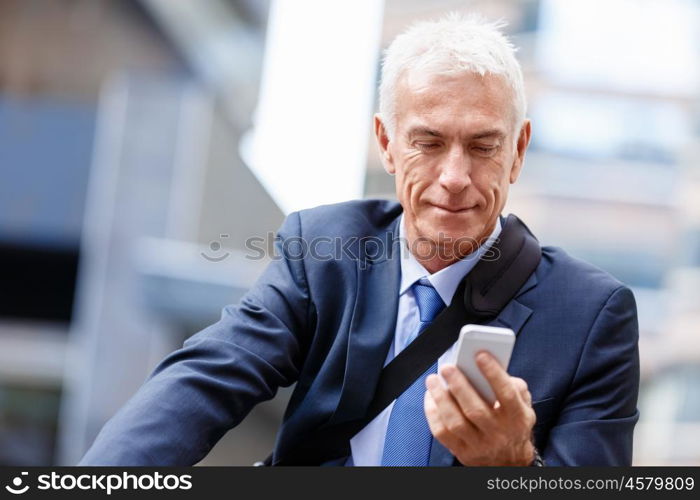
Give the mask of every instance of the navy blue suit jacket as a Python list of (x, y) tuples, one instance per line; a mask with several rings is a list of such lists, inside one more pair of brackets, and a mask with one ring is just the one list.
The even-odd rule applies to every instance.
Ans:
[[(200, 461), (228, 429), (238, 424), (255, 404), (273, 397), (279, 387), (296, 384), (278, 434), (275, 451), (283, 454), (320, 425), (341, 423), (364, 416), (394, 335), (400, 277), (399, 247), (390, 238), (398, 238), (399, 203), (380, 200), (364, 200), (319, 207), (290, 214), (279, 230), (275, 247), (280, 258), (271, 262), (254, 286), (237, 305), (225, 306), (220, 321), (190, 337), (181, 348), (164, 359), (130, 401), (106, 424), (80, 464), (89, 465), (189, 465)], [(632, 292), (604, 271), (573, 258), (557, 247), (543, 247), (541, 261), (536, 271), (491, 324), (513, 329), (517, 337), (508, 372), (528, 381), (537, 418), (534, 434), (536, 444), (548, 465), (631, 465), (633, 428), (638, 419), (637, 402), (639, 378), (637, 313)]]

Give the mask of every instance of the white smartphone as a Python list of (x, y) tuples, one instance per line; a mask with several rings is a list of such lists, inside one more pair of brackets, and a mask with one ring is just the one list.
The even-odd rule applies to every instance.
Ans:
[(505, 370), (508, 366), (515, 340), (515, 335), (512, 329), (471, 324), (467, 324), (462, 327), (451, 362), (458, 366), (485, 401), (492, 405), (495, 403), (496, 397), (489, 383), (484, 377), (476, 364), (475, 357), (477, 353), (483, 350), (490, 352)]

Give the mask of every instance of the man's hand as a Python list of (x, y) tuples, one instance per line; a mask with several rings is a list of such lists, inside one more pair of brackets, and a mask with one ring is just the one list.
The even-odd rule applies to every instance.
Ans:
[(492, 466), (506, 465), (519, 466), (529, 465), (534, 460), (534, 446), (531, 440), (532, 430), (536, 419), (527, 385), (523, 379), (510, 376), (489, 353), (482, 351), (476, 357), (477, 365), (493, 389), (497, 399), (493, 408), (483, 400), (459, 369), (453, 365), (442, 366), (440, 373), (448, 385), (446, 389), (436, 374), (431, 375), (426, 379), (425, 411), (431, 432), (463, 465)]

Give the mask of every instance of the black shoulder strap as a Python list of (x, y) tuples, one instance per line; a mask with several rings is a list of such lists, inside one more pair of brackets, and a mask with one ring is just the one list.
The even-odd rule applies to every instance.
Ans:
[(295, 448), (280, 456), (268, 457), (266, 463), (276, 465), (314, 465), (349, 454), (349, 440), (370, 422), (432, 365), (457, 339), (462, 325), (469, 323), (484, 323), (496, 317), (505, 306), (517, 293), (537, 267), (542, 256), (539, 243), (522, 221), (512, 214), (506, 219), (498, 239), (459, 285), (450, 305), (438, 315), (426, 329), (383, 369), (373, 398), (364, 417), (344, 424), (319, 429), (313, 434), (302, 439)]

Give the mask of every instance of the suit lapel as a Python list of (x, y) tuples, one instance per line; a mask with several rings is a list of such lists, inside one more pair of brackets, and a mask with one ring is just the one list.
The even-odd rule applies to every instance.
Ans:
[(400, 273), (400, 257), (363, 266), (358, 263), (358, 291), (349, 333), (346, 365), (340, 401), (331, 421), (335, 423), (361, 418), (370, 402), (394, 336), (399, 295)]
[(533, 273), (528, 279), (515, 296), (501, 311), (498, 316), (486, 324), (490, 326), (498, 326), (512, 329), (516, 337), (532, 313), (532, 309), (524, 305), (518, 301), (519, 297), (537, 285), (536, 273)]

